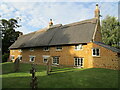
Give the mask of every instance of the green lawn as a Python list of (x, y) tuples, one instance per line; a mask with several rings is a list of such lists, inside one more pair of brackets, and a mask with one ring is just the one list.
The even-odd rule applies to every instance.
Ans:
[[(46, 67), (44, 66), (37, 65), (36, 67), (37, 71), (36, 75), (38, 79), (38, 87), (41, 88), (117, 88), (118, 86), (118, 71), (106, 69), (96, 68), (86, 69), (82, 69), (64, 68), (60, 68), (54, 67), (51, 75), (46, 75)], [(31, 70), (31, 65), (27, 64), (20, 64), (20, 71), (16, 73), (14, 72), (13, 71), (13, 63), (8, 62), (6, 63), (2, 63), (2, 67), (3, 73), (2, 78), (3, 82), (2, 84), (3, 88), (28, 88), (30, 87), (31, 75), (29, 72), (30, 68)]]

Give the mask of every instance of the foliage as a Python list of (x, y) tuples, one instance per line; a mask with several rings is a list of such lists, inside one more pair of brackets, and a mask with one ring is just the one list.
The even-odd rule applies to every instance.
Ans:
[(7, 62), (7, 61), (9, 57), (9, 53), (4, 53), (4, 55), (2, 55), (2, 62)]
[[(118, 86), (118, 71), (116, 70), (105, 69), (99, 68), (81, 69), (75, 68), (64, 68), (52, 67), (52, 70), (51, 75), (47, 75), (46, 72), (46, 66), (38, 65), (35, 66), (37, 71), (36, 74), (36, 76), (38, 80), (38, 88), (117, 88)], [(31, 75), (29, 71), (30, 71), (31, 67), (31, 65), (30, 64), (26, 64), (20, 63), (20, 71), (16, 73), (14, 73), (14, 68), (13, 70), (14, 64), (12, 63), (7, 62), (2, 64), (3, 68), (2, 81), (3, 88), (30, 88)]]
[(23, 34), (21, 32), (17, 31), (14, 30), (19, 27), (21, 26), (19, 24), (18, 26), (18, 21), (15, 19), (12, 18), (8, 20), (4, 19), (1, 19), (0, 22), (0, 26), (2, 33), (2, 38), (1, 36), (2, 40), (2, 52), (3, 56), (5, 53), (9, 53), (9, 49), (8, 48), (16, 41), (19, 36), (19, 34)]
[(120, 44), (119, 46), (120, 40), (120, 35), (119, 30), (120, 22), (117, 22), (119, 21), (115, 18), (117, 17), (113, 17), (108, 15), (109, 16), (105, 16), (107, 17), (103, 20), (102, 21), (102, 25), (101, 29), (102, 33), (102, 38), (103, 42), (111, 46), (118, 48), (120, 48)]

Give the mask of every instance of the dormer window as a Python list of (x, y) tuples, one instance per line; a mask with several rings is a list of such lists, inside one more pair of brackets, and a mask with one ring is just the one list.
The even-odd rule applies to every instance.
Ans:
[(49, 47), (43, 47), (43, 51), (49, 51)]
[(22, 52), (22, 49), (17, 50), (20, 52)]
[(81, 50), (82, 48), (82, 44), (78, 44), (80, 45), (75, 45), (75, 50)]
[(34, 48), (31, 48), (28, 50), (33, 51), (34, 51)]
[(58, 51), (62, 50), (62, 46), (56, 46), (56, 50)]

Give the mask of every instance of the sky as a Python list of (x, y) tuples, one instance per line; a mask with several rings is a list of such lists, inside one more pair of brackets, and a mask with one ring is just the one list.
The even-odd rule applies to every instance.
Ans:
[[(54, 0), (54, 1), (52, 0), (52, 3), (50, 0), (45, 2), (39, 1), (33, 1), (35, 2), (28, 0), (30, 1), (21, 0), (23, 1), (16, 1), (14, 0), (10, 2), (9, 0), (9, 2), (6, 0), (1, 0), (0, 3), (0, 19), (4, 19), (17, 18), (18, 20), (19, 25), (21, 25), (21, 27), (16, 29), (16, 31), (20, 31), (24, 33), (25, 34), (42, 29), (43, 28), (47, 27), (50, 19), (53, 19), (53, 24), (67, 24), (80, 21), (87, 19), (95, 18), (94, 17), (94, 12), (96, 3), (100, 4), (99, 5), (100, 10), (100, 14), (103, 16), (99, 19), (103, 20), (106, 16), (107, 15), (118, 17), (118, 2), (117, 0), (113, 1), (113, 0), (111, 2), (105, 1), (99, 2), (98, 0), (90, 1), (89, 2), (85, 0), (79, 1), (70, 1), (72, 2), (59, 1), (59, 2)], [(20, 21), (18, 18), (18, 17), (21, 19)]]

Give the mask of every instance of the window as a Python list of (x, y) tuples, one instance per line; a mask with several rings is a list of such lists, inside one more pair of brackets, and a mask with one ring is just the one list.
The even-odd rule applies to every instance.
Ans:
[(31, 48), (28, 50), (33, 51), (34, 51), (34, 48)]
[(97, 48), (93, 48), (92, 51), (92, 56), (100, 56), (100, 50)]
[(56, 46), (56, 50), (58, 51), (62, 50), (62, 46)]
[(80, 45), (75, 45), (75, 50), (81, 50), (82, 48), (82, 44), (78, 44)]
[(35, 56), (28, 56), (30, 57), (30, 61), (33, 62), (35, 61)]
[(22, 55), (18, 55), (18, 58), (21, 62), (22, 58)]
[(83, 58), (75, 57), (74, 60), (74, 65), (78, 67), (83, 67)]
[(14, 55), (11, 55), (11, 60), (14, 60)]
[(53, 59), (53, 64), (59, 64), (59, 57), (58, 56), (54, 56)]
[(49, 51), (49, 47), (43, 47), (44, 52), (45, 51)]
[(22, 49), (17, 50), (20, 52), (22, 52)]
[(43, 62), (46, 63), (48, 62), (48, 58), (51, 56), (45, 56), (47, 55), (43, 56)]

